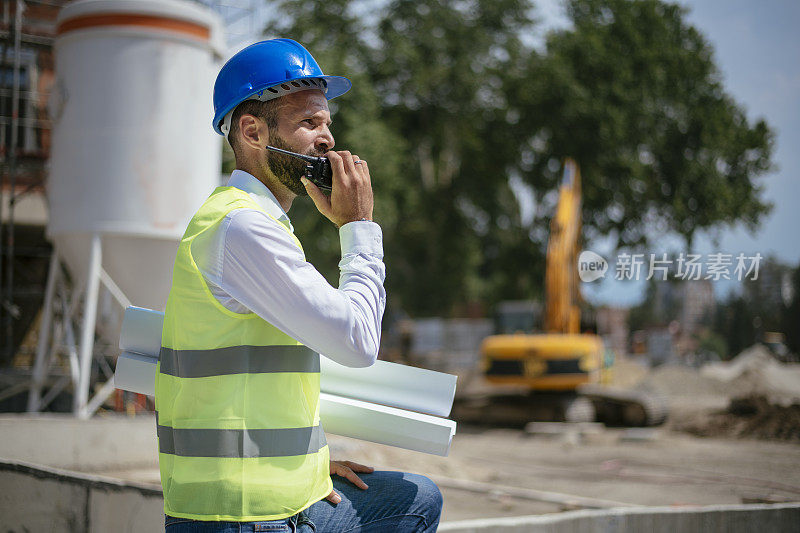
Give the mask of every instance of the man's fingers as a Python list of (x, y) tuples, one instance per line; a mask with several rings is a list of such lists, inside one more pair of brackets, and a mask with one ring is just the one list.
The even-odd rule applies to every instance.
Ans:
[(369, 466), (364, 465), (350, 461), (345, 461), (342, 463), (355, 472), (370, 473), (374, 472), (374, 468)]
[[(343, 165), (348, 178), (356, 175), (356, 171), (354, 163), (354, 158), (349, 151), (342, 151), (338, 153), (342, 156)], [(345, 181), (349, 182), (349, 179), (345, 179)], [(343, 180), (345, 177), (343, 175)]]
[(306, 178), (302, 176), (301, 181), (305, 187), (308, 194), (318, 209), (323, 215), (327, 215), (330, 211), (330, 200), (316, 185)]
[[(372, 220), (373, 197), (368, 170), (365, 163), (355, 163), (358, 157), (345, 150), (336, 152), (332, 151), (326, 152), (333, 175), (332, 190), (330, 196), (326, 201), (330, 207), (328, 213), (323, 212), (318, 205), (318, 209), (339, 227), (351, 221)], [(316, 203), (316, 199), (312, 197)]]
[(354, 484), (357, 487), (363, 490), (367, 489), (368, 485), (362, 480), (349, 468), (345, 468), (343, 473), (344, 477)]
[(326, 501), (327, 500), (335, 505), (341, 502), (341, 497), (335, 490), (331, 490), (333, 491), (326, 497)]
[(361, 167), (362, 172), (365, 177), (367, 182), (371, 182), (371, 180), (369, 172), (368, 164), (366, 160), (361, 160), (361, 164), (360, 162), (358, 166)]
[(366, 161), (361, 159), (358, 155), (353, 154), (353, 159), (354, 165), (358, 175), (364, 180), (369, 181), (369, 173)]
[[(346, 464), (350, 462), (331, 461), (331, 463), (333, 473), (348, 480), (360, 489), (367, 489), (368, 485), (356, 475), (352, 469)], [(357, 466), (363, 466), (362, 464)]]
[(352, 154), (352, 159), (356, 175), (361, 175), (362, 171), (361, 166), (362, 164), (359, 156), (355, 154)]
[(326, 158), (327, 157), (331, 165), (334, 180), (342, 180), (345, 174), (345, 170), (342, 158), (340, 154), (332, 150), (325, 153)]
[(342, 464), (342, 471), (338, 474), (357, 487), (363, 490), (370, 487), (359, 477), (356, 474), (353, 470), (346, 466)]

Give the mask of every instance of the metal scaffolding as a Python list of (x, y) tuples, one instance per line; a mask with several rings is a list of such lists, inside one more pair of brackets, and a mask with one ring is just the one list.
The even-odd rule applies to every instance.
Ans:
[[(60, 9), (71, 0), (5, 0), (0, 9), (0, 188), (0, 403), (15, 400), (14, 410), (42, 411), (63, 392), (74, 391), (72, 409), (78, 416), (89, 417), (113, 391), (113, 361), (117, 347), (110, 340), (115, 334), (96, 315), (108, 314), (108, 304), (125, 305), (99, 263), (102, 252), (99, 240), (92, 243), (90, 265), (97, 266), (90, 287), (73, 280), (44, 236), (47, 215), (44, 205), (51, 125), (46, 106), (54, 75), (53, 45), (57, 31), (56, 20)], [(260, 38), (271, 2), (264, 0), (194, 0), (218, 14), (223, 20), (227, 44), (230, 50)], [(43, 207), (40, 221), (20, 220), (26, 208), (19, 208), (33, 196)], [(91, 399), (86, 396), (93, 378), (104, 383)], [(27, 390), (27, 402), (19, 408), (20, 399)]]
[(44, 239), (45, 214), (43, 209), (38, 220), (33, 221), (25, 204), (34, 196), (42, 206), (51, 126), (45, 110), (53, 68), (52, 49), (55, 35), (57, 14), (66, 1), (48, 0), (13, 0), (3, 2), (0, 23), (0, 376), (0, 402), (28, 389), (31, 370), (12, 367), (23, 336), (35, 321), (44, 293), (44, 273), (51, 254), (51, 247)]

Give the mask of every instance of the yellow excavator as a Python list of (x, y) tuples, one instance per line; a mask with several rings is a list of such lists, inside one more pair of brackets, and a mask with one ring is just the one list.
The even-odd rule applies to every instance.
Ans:
[(531, 419), (583, 422), (597, 420), (616, 425), (635, 426), (659, 425), (666, 419), (666, 407), (662, 400), (644, 391), (616, 389), (609, 386), (613, 364), (613, 353), (606, 350), (601, 337), (590, 333), (580, 333), (581, 322), (578, 259), (581, 222), (581, 183), (579, 167), (575, 161), (566, 159), (556, 211), (552, 220), (546, 260), (544, 334), (519, 333), (488, 336), (483, 342), (481, 348), (484, 375), (489, 384), (516, 386), (517, 390), (528, 391), (524, 408)]

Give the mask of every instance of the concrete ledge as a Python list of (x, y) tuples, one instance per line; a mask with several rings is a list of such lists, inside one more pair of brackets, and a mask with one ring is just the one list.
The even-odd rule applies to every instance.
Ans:
[(794, 504), (723, 505), (695, 507), (648, 507), (574, 511), (555, 514), (504, 518), (467, 520), (442, 523), (438, 531), (457, 533), (497, 532), (534, 533), (589, 533), (626, 532), (671, 533), (675, 532), (692, 533), (718, 532), (723, 533), (738, 533), (767, 531), (771, 533), (784, 532), (795, 532), (800, 522), (800, 503)]
[(98, 416), (88, 420), (80, 420), (66, 414), (2, 414), (0, 418), (0, 459), (81, 471), (93, 471), (153, 466), (158, 464), (155, 416), (151, 414), (130, 417), (123, 415)]
[(95, 532), (122, 531), (149, 533), (163, 530), (163, 501), (161, 490), (143, 485), (20, 462), (0, 460), (0, 518), (4, 533), (19, 533), (33, 531)]
[[(28, 531), (60, 531), (98, 533), (121, 531), (149, 533), (163, 530), (163, 502), (161, 490), (148, 485), (74, 472), (17, 461), (0, 460), (0, 517), (4, 533), (20, 533)], [(800, 503), (786, 504), (721, 505), (698, 507), (647, 507), (573, 511), (557, 514), (471, 520), (442, 523), (438, 530), (444, 532), (465, 533), (489, 531), (496, 532), (588, 533), (625, 532), (637, 533), (708, 532), (795, 532), (800, 521)]]

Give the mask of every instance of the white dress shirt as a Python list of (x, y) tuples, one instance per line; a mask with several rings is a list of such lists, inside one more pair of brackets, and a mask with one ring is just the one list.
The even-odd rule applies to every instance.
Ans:
[(380, 341), (380, 326), (386, 302), (384, 286), (385, 270), (383, 262), (382, 232), (378, 224), (368, 221), (349, 222), (339, 229), (341, 252), (339, 289), (332, 287), (318, 271), (307, 261), (287, 230), (294, 232), (288, 217), (268, 187), (252, 175), (240, 170), (234, 170), (227, 185), (246, 191), (267, 213), (254, 209), (236, 209), (228, 213), (216, 229), (199, 235), (192, 243), (192, 254), (213, 295), (226, 308), (236, 313), (255, 313), (305, 345), (339, 363), (351, 367), (370, 366), (376, 359)]

